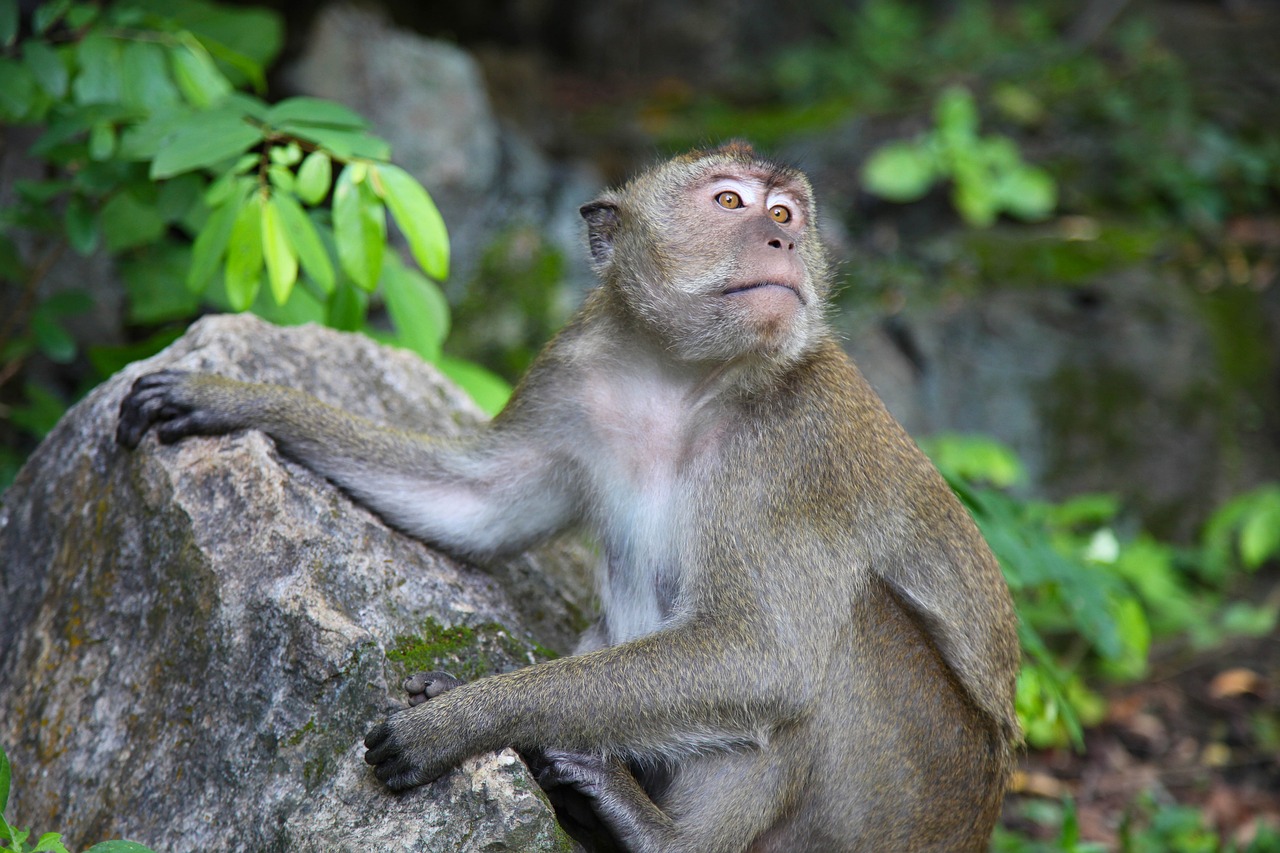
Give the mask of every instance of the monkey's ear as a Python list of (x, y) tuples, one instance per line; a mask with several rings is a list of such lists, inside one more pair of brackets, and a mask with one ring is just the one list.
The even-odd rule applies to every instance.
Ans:
[(580, 209), (580, 215), (587, 221), (590, 252), (596, 264), (602, 266), (611, 261), (614, 239), (621, 224), (621, 218), (618, 206), (611, 201), (602, 199), (583, 205)]

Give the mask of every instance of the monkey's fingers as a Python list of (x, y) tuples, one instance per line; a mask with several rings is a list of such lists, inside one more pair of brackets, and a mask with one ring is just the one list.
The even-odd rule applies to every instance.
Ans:
[(365, 762), (373, 767), (376, 777), (392, 790), (400, 791), (432, 781), (437, 774), (433, 774), (418, 766), (412, 761), (407, 750), (403, 749), (394, 736), (394, 731), (388, 723), (383, 723), (371, 730), (365, 738), (365, 744), (368, 750), (365, 756)]
[(409, 702), (411, 706), (416, 706), (447, 691), (462, 685), (463, 681), (446, 672), (438, 671), (415, 673), (403, 682), (403, 688), (409, 695)]
[(138, 378), (121, 402), (116, 435), (117, 442), (130, 449), (135, 449), (147, 431), (157, 422), (171, 419), (185, 411), (186, 407), (180, 405), (173, 398), (173, 386), (186, 377), (187, 373), (176, 371), (161, 371)]
[(598, 755), (559, 749), (547, 749), (541, 755), (541, 761), (536, 774), (536, 781), (545, 791), (561, 787), (569, 787), (588, 797), (597, 797), (606, 784), (610, 771), (609, 761)]

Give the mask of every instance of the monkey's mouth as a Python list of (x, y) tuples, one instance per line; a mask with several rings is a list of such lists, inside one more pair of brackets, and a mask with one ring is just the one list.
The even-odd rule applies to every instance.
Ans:
[(807, 304), (805, 299), (797, 287), (783, 282), (775, 281), (758, 281), (730, 286), (723, 291), (723, 295), (728, 296), (768, 288), (777, 288), (789, 291), (803, 304)]

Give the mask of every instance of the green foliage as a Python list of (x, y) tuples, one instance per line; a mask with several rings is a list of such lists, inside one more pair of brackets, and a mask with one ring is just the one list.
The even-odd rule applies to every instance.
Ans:
[[(0, 211), (0, 276), (22, 284), (19, 317), (0, 325), (0, 380), (17, 375), (24, 360), (37, 354), (65, 364), (83, 350), (63, 320), (94, 307), (84, 294), (65, 294), (40, 302), (36, 286), (64, 246), (83, 255), (103, 248), (117, 260), (126, 282), (130, 323), (162, 329), (188, 321), (202, 306), (259, 313), (277, 322), (321, 322), (340, 329), (370, 331), (370, 294), (386, 303), (394, 333), (381, 337), (437, 362), (449, 323), (448, 309), (437, 283), (449, 275), (449, 247), (445, 224), (429, 194), (404, 170), (389, 162), (390, 150), (359, 115), (336, 103), (301, 96), (270, 104), (264, 100), (266, 68), (282, 44), (281, 24), (275, 12), (195, 0), (130, 0), (108, 5), (68, 2), (42, 4), (33, 14), (24, 36), (13, 23), (0, 58), (6, 84), (0, 97), (0, 122), (38, 126), (41, 132), (28, 153), (43, 165), (47, 178), (16, 182), (15, 203)], [(38, 434), (48, 423), (50, 390), (31, 390), (9, 411), (8, 422)], [(510, 391), (487, 373), (458, 371), (493, 410)], [(403, 236), (418, 272), (387, 251), (389, 219)], [(0, 15), (0, 36), (19, 13), (10, 3)], [(41, 254), (23, 257), (16, 246), (35, 246)]]
[(1054, 832), (1057, 836), (1051, 841), (1034, 841), (1003, 827), (997, 828), (991, 847), (992, 853), (1048, 853), (1055, 850), (1064, 853), (1099, 853), (1116, 848), (1122, 853), (1280, 853), (1280, 833), (1258, 820), (1253, 840), (1242, 845), (1224, 838), (1210, 826), (1204, 812), (1194, 807), (1157, 802), (1149, 792), (1139, 796), (1126, 810), (1118, 832), (1118, 848), (1096, 843), (1081, 842), (1079, 824), (1074, 802), (1069, 798), (1060, 803), (1041, 801), (1022, 804), (1023, 817)]
[(1205, 559), (1201, 566), (1208, 579), (1220, 582), (1237, 564), (1252, 572), (1266, 561), (1280, 558), (1280, 485), (1268, 484), (1234, 498), (1214, 513), (1207, 525), (1205, 536)]
[(1032, 221), (1045, 219), (1055, 208), (1057, 195), (1055, 182), (1046, 171), (1024, 164), (1014, 141), (1002, 135), (978, 135), (978, 110), (970, 91), (960, 87), (950, 87), (941, 94), (934, 111), (935, 127), (914, 140), (889, 143), (873, 152), (862, 167), (862, 183), (869, 191), (893, 201), (906, 202), (922, 198), (937, 181), (950, 180), (952, 203), (968, 224), (980, 227), (990, 226), (1001, 212)]
[[(1082, 743), (1082, 727), (1098, 722), (1106, 709), (1100, 698), (1085, 685), (1088, 679), (1136, 680), (1146, 673), (1148, 651), (1154, 639), (1185, 637), (1196, 646), (1209, 646), (1233, 634), (1261, 635), (1275, 628), (1278, 613), (1275, 605), (1226, 602), (1229, 580), (1250, 565), (1246, 559), (1280, 556), (1280, 547), (1259, 533), (1246, 552), (1243, 532), (1270, 523), (1280, 487), (1268, 486), (1227, 504), (1207, 526), (1202, 544), (1194, 549), (1179, 549), (1140, 531), (1125, 532), (1114, 498), (1089, 494), (1058, 503), (1021, 499), (1007, 490), (1021, 481), (1021, 468), (1014, 454), (989, 439), (942, 435), (923, 445), (974, 517), (1000, 563), (1015, 598), (1024, 657), (1015, 702), (1030, 744), (1037, 747)], [(1231, 557), (1230, 544), (1240, 541), (1240, 562)]]
[[(68, 853), (59, 833), (46, 833), (38, 837), (32, 846), (28, 846), (29, 830), (19, 830), (10, 825), (4, 815), (7, 808), (11, 777), (11, 767), (4, 749), (0, 745), (0, 853)], [(86, 853), (153, 853), (149, 848), (137, 843), (120, 840), (109, 840), (98, 843), (87, 849)], [(4, 0), (0, 0), (0, 20), (4, 14)]]

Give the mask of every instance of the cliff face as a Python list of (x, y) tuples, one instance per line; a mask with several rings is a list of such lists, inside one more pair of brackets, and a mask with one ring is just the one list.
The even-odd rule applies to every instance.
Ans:
[(236, 378), (290, 385), (369, 418), (437, 434), (455, 434), (482, 417), (464, 396), (411, 354), (381, 348), (364, 338), (311, 327), (283, 329), (245, 316), (207, 318), (167, 351), (118, 374), (73, 409), (35, 453), (0, 506), (0, 738), (15, 767), (10, 821), (42, 831), (61, 830), (72, 848), (124, 836), (162, 850), (554, 850), (568, 847), (545, 800), (513, 751), (477, 757), (432, 785), (396, 797), (381, 787), (363, 762), (362, 736), (400, 696), (399, 683), (409, 670), (438, 667), (472, 675), (520, 666), (567, 645), (579, 619), (576, 602), (554, 591), (542, 569), (565, 556), (526, 557), (483, 573), (398, 533), (326, 481), (278, 455), (270, 439), (253, 431), (160, 446), (150, 437), (132, 454), (113, 443), (120, 397), (140, 374), (163, 367), (214, 371)]

